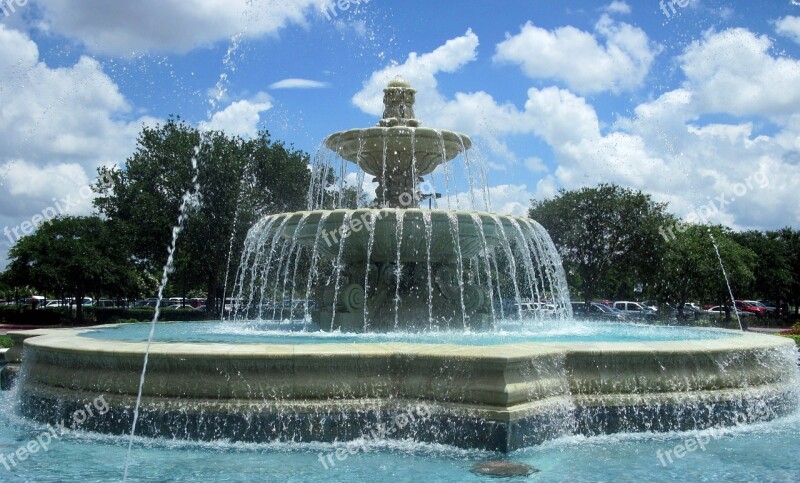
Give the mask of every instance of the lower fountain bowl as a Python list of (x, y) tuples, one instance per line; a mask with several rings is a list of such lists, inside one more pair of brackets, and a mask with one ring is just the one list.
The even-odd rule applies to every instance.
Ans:
[[(274, 215), (267, 217), (266, 222), (271, 224), (271, 232), (280, 230), (283, 237), (289, 239), (296, 237), (298, 242), (310, 247), (315, 245), (320, 254), (336, 259), (341, 251), (341, 259), (347, 262), (365, 262), (368, 255), (372, 262), (396, 261), (399, 249), (401, 262), (425, 262), (430, 257), (431, 262), (453, 262), (459, 252), (464, 259), (473, 256), (484, 249), (496, 246), (503, 236), (512, 239), (517, 237), (519, 226), (525, 226), (532, 221), (526, 218), (480, 212), (384, 208), (380, 209), (336, 210), (322, 210)], [(398, 222), (402, 218), (402, 228), (398, 228)], [(370, 250), (370, 238), (373, 242)]]
[[(288, 344), (156, 343), (152, 345), (137, 434), (182, 439), (248, 441), (344, 441), (367, 437), (376, 432), (383, 437), (410, 439), (507, 452), (566, 434), (600, 434), (627, 431), (662, 431), (695, 429), (773, 419), (798, 409), (796, 353), (791, 340), (770, 336), (730, 332), (730, 337), (699, 341), (592, 343), (520, 343), (480, 346), (406, 343)], [(80, 429), (121, 434), (130, 431), (146, 343), (100, 340), (82, 336), (80, 329), (28, 333), (18, 386), (24, 415), (53, 425), (83, 412)], [(17, 332), (14, 340), (22, 340), (27, 334)]]

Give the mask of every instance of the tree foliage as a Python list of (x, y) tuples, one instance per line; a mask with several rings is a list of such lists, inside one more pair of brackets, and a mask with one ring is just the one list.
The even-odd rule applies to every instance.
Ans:
[[(737, 243), (732, 232), (722, 226), (684, 225), (681, 229), (673, 231), (675, 236), (664, 245), (664, 253), (661, 263), (661, 274), (658, 286), (658, 292), (660, 300), (672, 302), (679, 310), (679, 318), (683, 318), (683, 304), (698, 298), (709, 301), (715, 301), (726, 307), (727, 318), (730, 318), (730, 308), (731, 302), (727, 283), (722, 271), (723, 265), (733, 293), (744, 293), (755, 279), (756, 256), (753, 251)], [(716, 252), (714, 241), (719, 249), (719, 258)]]
[(101, 195), (95, 202), (100, 211), (113, 223), (118, 233), (131, 239), (132, 251), (138, 263), (151, 273), (159, 273), (165, 262), (174, 224), (178, 218), (182, 197), (188, 191), (192, 191), (192, 157), (197, 161), (199, 192), (177, 247), (175, 269), (170, 290), (184, 294), (192, 290), (207, 293), (209, 309), (213, 308), (216, 298), (221, 296), (228, 266), (235, 269), (247, 230), (260, 217), (267, 214), (299, 210), (305, 207), (309, 180), (308, 155), (271, 140), (267, 132), (262, 132), (252, 139), (229, 137), (221, 132), (201, 132), (179, 120), (169, 120), (164, 126), (145, 127), (139, 137), (136, 151), (121, 169), (100, 170), (113, 180), (113, 188), (101, 191)]
[[(546, 228), (560, 252), (571, 286), (575, 288), (585, 302), (589, 302), (597, 293), (632, 293), (635, 283), (652, 283), (657, 274), (659, 254), (665, 241), (659, 234), (659, 229), (670, 219), (665, 212), (666, 205), (652, 201), (649, 195), (612, 185), (602, 184), (595, 188), (586, 188), (570, 191), (561, 190), (555, 198), (541, 201), (533, 201), (528, 215)], [(620, 282), (624, 282), (626, 287), (620, 286)]]
[(21, 238), (12, 248), (9, 253), (10, 262), (5, 277), (8, 282), (17, 286), (33, 286), (40, 290), (61, 296), (70, 296), (76, 301), (77, 319), (82, 320), (82, 301), (87, 294), (103, 293), (123, 297), (138, 293), (145, 283), (131, 261), (124, 240), (110, 230), (109, 223), (97, 217), (60, 217), (44, 223), (31, 235)]

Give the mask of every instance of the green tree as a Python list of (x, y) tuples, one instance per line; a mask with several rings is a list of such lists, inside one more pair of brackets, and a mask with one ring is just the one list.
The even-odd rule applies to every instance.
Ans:
[(774, 233), (785, 245), (788, 253), (787, 262), (789, 271), (792, 277), (788, 284), (787, 298), (788, 304), (795, 306), (795, 316), (800, 312), (800, 232), (787, 227)]
[(10, 262), (4, 277), (11, 285), (33, 287), (39, 291), (71, 296), (76, 302), (76, 319), (83, 321), (82, 302), (86, 294), (103, 293), (120, 297), (126, 297), (137, 293), (141, 288), (142, 279), (129, 257), (128, 247), (124, 245), (124, 239), (112, 232), (108, 223), (97, 217), (60, 217), (44, 223), (31, 235), (21, 238), (9, 251)]
[(781, 232), (773, 232), (747, 231), (733, 234), (733, 238), (741, 245), (751, 249), (755, 254), (758, 260), (758, 269), (754, 274), (754, 282), (748, 293), (752, 293), (752, 298), (762, 298), (777, 301), (787, 301), (790, 295), (793, 278), (791, 270), (791, 234), (787, 237), (781, 236)]
[(107, 189), (97, 186), (102, 195), (94, 202), (124, 236), (130, 237), (136, 260), (151, 273), (159, 273), (163, 266), (184, 193), (192, 190), (192, 157), (197, 160), (199, 192), (177, 247), (175, 271), (170, 289), (183, 292), (200, 291), (207, 293), (209, 311), (213, 311), (216, 299), (221, 296), (228, 266), (234, 272), (248, 228), (260, 217), (267, 214), (305, 209), (309, 179), (308, 155), (271, 140), (267, 132), (262, 132), (252, 139), (229, 137), (221, 132), (201, 132), (178, 119), (169, 121), (163, 126), (145, 127), (139, 137), (137, 149), (121, 169), (101, 170), (101, 175), (111, 177), (113, 188)]
[(673, 231), (674, 236), (664, 247), (664, 253), (661, 263), (661, 276), (657, 287), (661, 299), (673, 302), (678, 309), (678, 318), (684, 320), (683, 305), (694, 298), (719, 302), (726, 307), (726, 319), (730, 321), (730, 297), (727, 285), (712, 241), (716, 241), (722, 261), (734, 294), (741, 293), (753, 283), (756, 257), (753, 251), (737, 243), (734, 234), (729, 230), (720, 226), (692, 225), (683, 225), (678, 229)]
[(661, 248), (666, 241), (659, 233), (659, 229), (672, 220), (665, 212), (666, 205), (652, 201), (649, 195), (623, 188), (616, 185), (601, 184), (597, 187), (569, 191), (561, 190), (554, 199), (539, 201), (533, 200), (529, 215), (547, 229), (560, 252), (571, 285), (588, 304), (598, 293), (621, 293), (618, 281), (623, 280), (628, 284), (627, 293), (632, 293), (635, 283), (653, 284), (657, 275)]

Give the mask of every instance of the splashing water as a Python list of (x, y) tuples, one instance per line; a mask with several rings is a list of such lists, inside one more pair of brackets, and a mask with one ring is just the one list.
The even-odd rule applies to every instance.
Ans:
[(737, 319), (740, 328), (743, 332), (744, 330), (738, 310), (736, 306), (735, 300), (729, 280), (720, 254), (718, 245), (710, 229), (708, 232), (712, 242), (727, 286), (733, 309)]
[(137, 396), (124, 468), (123, 482), (127, 481), (131, 453), (138, 420), (149, 357), (149, 353), (154, 337), (156, 324), (159, 318), (163, 293), (173, 268), (175, 251), (179, 237), (185, 225), (189, 210), (196, 205), (200, 188), (198, 181), (199, 170), (198, 172), (197, 160), (200, 149), (200, 145), (194, 147), (194, 154), (191, 161), (193, 171), (192, 188), (184, 193), (177, 224), (172, 231), (172, 240), (169, 248), (167, 261), (163, 269), (161, 281), (159, 287), (154, 316), (151, 323), (139, 385)]

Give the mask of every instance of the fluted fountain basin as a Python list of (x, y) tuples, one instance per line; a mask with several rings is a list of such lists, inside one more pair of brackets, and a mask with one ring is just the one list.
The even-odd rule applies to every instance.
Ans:
[[(400, 262), (455, 262), (459, 252), (463, 258), (472, 257), (484, 249), (494, 247), (504, 238), (508, 240), (516, 239), (522, 229), (526, 229), (534, 222), (527, 218), (480, 212), (383, 208), (385, 209), (323, 210), (270, 215), (262, 222), (271, 223), (271, 234), (279, 230), (284, 238), (293, 239), (296, 235), (296, 241), (311, 248), (315, 245), (319, 253), (334, 259), (338, 259), (341, 249), (341, 259), (347, 262), (364, 262), (369, 257), (371, 262), (397, 261), (399, 249)], [(403, 217), (402, 233), (398, 226), (398, 217)], [(343, 239), (344, 247), (340, 248)]]
[[(509, 452), (559, 435), (699, 429), (715, 425), (768, 420), (798, 409), (796, 351), (791, 340), (770, 336), (729, 332), (715, 339), (656, 342), (562, 342), (546, 343), (524, 342), (483, 346), (412, 343), (285, 344), (155, 343), (151, 349), (138, 435), (185, 439), (247, 441), (339, 441), (357, 439), (379, 423), (393, 422), (390, 436)], [(88, 419), (81, 429), (122, 434), (129, 432), (146, 343), (102, 340), (87, 337), (84, 330), (15, 332), (14, 339), (24, 341), (23, 377), (19, 381), (22, 413), (32, 418), (54, 424), (103, 394), (111, 411)], [(425, 417), (405, 418), (401, 428), (396, 416), (422, 404)]]
[(325, 138), (325, 145), (343, 158), (357, 164), (368, 174), (381, 177), (387, 168), (400, 173), (415, 173), (418, 177), (430, 174), (439, 165), (451, 160), (472, 146), (470, 138), (463, 134), (451, 131), (420, 127), (396, 126), (398, 127), (375, 127), (337, 132)]

